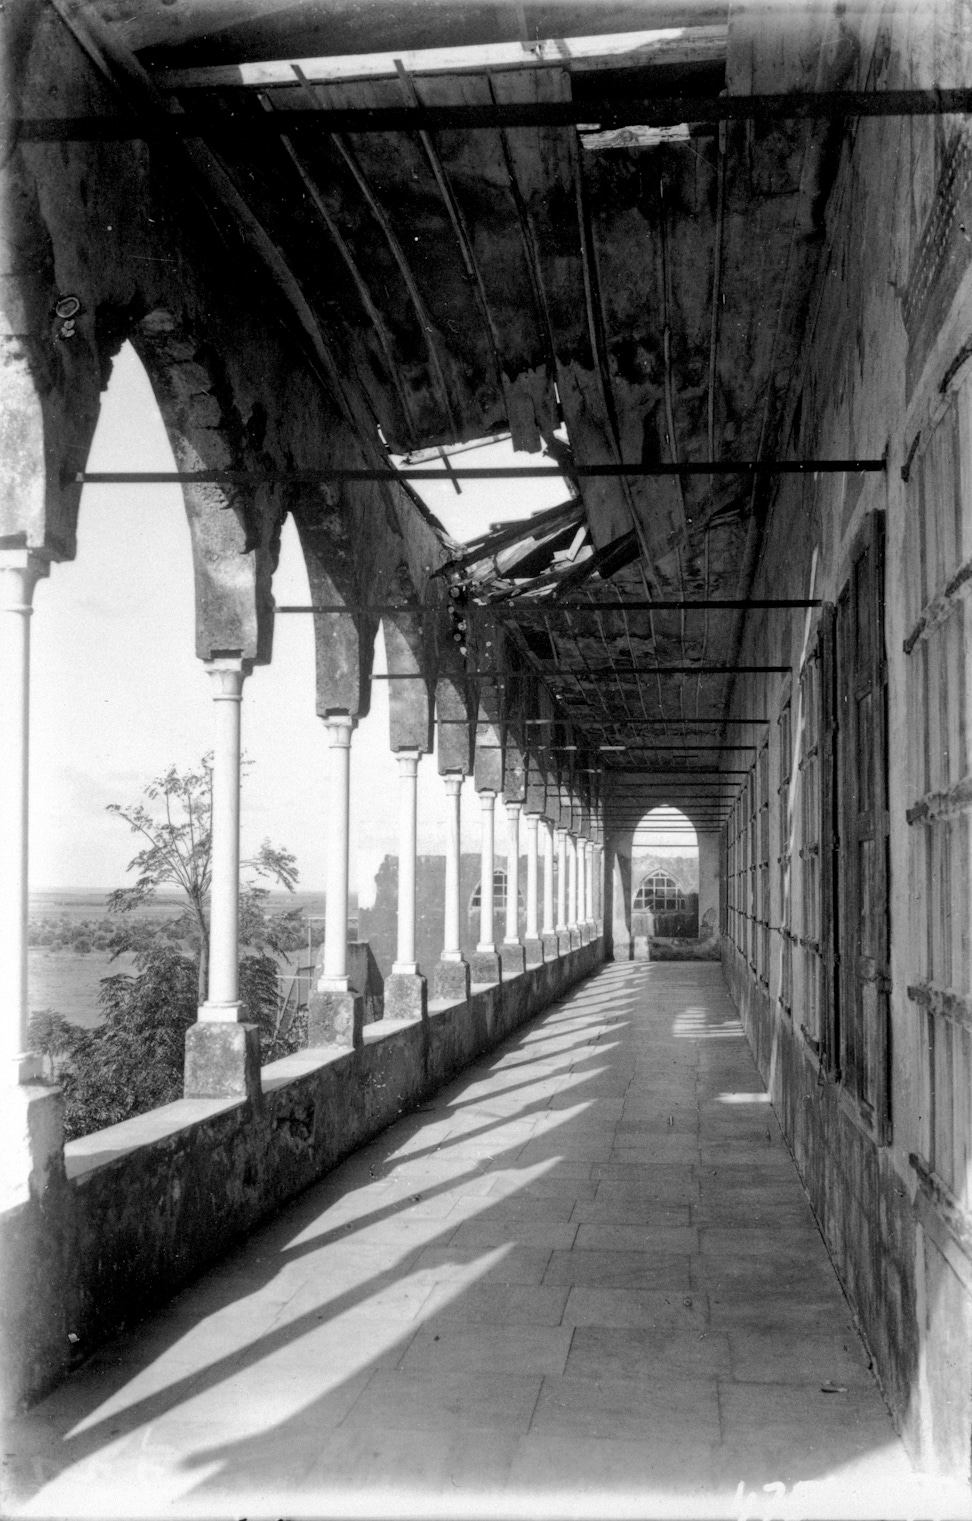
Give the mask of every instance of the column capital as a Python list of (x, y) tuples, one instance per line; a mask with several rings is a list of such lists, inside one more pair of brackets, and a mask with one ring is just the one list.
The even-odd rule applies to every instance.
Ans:
[(399, 767), (400, 774), (407, 776), (417, 776), (417, 766), (423, 752), (417, 749), (400, 749), (393, 752)]
[(328, 731), (328, 743), (331, 748), (350, 748), (351, 737), (356, 721), (349, 713), (344, 712), (330, 713), (323, 718), (323, 722)]
[(221, 656), (204, 662), (205, 671), (214, 681), (216, 690), (212, 693), (213, 701), (240, 701), (243, 681), (252, 672), (253, 662), (240, 656)]
[(497, 795), (495, 791), (488, 789), (484, 789), (479, 792), (482, 808), (491, 810), (495, 802)]
[(450, 772), (444, 774), (442, 778), (448, 796), (456, 796), (460, 795), (464, 779), (463, 774), (458, 772)]
[(47, 559), (26, 548), (8, 548), (0, 550), (0, 573), (0, 611), (30, 613), (33, 592), (38, 580), (47, 577), (50, 572), (50, 564)]

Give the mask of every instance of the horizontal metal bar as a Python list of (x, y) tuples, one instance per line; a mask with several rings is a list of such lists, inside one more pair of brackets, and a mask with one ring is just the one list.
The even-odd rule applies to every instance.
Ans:
[(700, 751), (727, 752), (756, 751), (759, 747), (752, 744), (697, 744), (690, 741), (674, 742), (663, 744), (641, 744), (628, 741), (623, 747), (628, 753), (665, 752), (694, 753)]
[(561, 602), (531, 601), (525, 597), (509, 602), (487, 605), (488, 611), (504, 617), (511, 616), (524, 611), (544, 616), (554, 613), (659, 612), (689, 610), (745, 610), (752, 609), (815, 608), (823, 605), (821, 599), (720, 599), (635, 601), (587, 602)]
[(374, 605), (352, 604), (295, 604), (291, 605), (279, 605), (274, 608), (274, 614), (298, 614), (311, 613), (334, 614), (370, 614), (378, 616), (396, 613), (406, 613), (413, 616), (418, 615), (424, 616), (436, 613), (436, 609), (420, 605), (382, 604)]
[[(504, 618), (525, 614), (546, 617), (556, 613), (574, 614), (578, 613), (597, 614), (624, 612), (710, 611), (766, 609), (804, 609), (822, 606), (821, 599), (784, 599), (680, 600), (590, 603), (529, 601), (525, 599), (510, 603), (475, 604), (489, 613)], [(275, 614), (368, 614), (379, 616), (396, 613), (425, 616), (435, 614), (438, 609), (422, 605), (380, 604), (285, 604), (274, 607)]]
[(215, 484), (246, 486), (320, 484), (326, 483), (411, 480), (428, 481), (563, 478), (565, 474), (584, 479), (702, 475), (772, 476), (779, 474), (878, 472), (885, 469), (884, 459), (851, 459), (843, 460), (749, 461), (573, 465), (566, 471), (557, 466), (461, 467), (447, 471), (430, 467), (370, 467), (296, 471), (254, 471), (223, 469), (191, 471), (82, 471), (68, 475), (66, 483), (112, 485)]
[(577, 719), (565, 714), (561, 716), (523, 719), (522, 723), (530, 726), (569, 722), (590, 727), (606, 729), (622, 725), (633, 727), (662, 727), (683, 726), (720, 727), (724, 724), (751, 724), (768, 726), (771, 720), (761, 717), (728, 719), (721, 717), (706, 718), (696, 717), (619, 717), (606, 720), (602, 714), (585, 716)]
[(792, 665), (698, 665), (631, 667), (613, 664), (606, 666), (572, 668), (556, 667), (552, 670), (541, 668), (544, 674), (554, 679), (567, 676), (577, 678), (583, 677), (598, 678), (605, 676), (633, 676), (667, 674), (737, 674), (760, 673), (785, 673), (792, 669)]
[(965, 88), (872, 91), (848, 90), (739, 95), (632, 97), (619, 92), (602, 101), (583, 100), (392, 107), (340, 107), (323, 111), (287, 108), (249, 114), (206, 111), (196, 107), (177, 114), (100, 116), (43, 116), (6, 118), (5, 129), (24, 141), (109, 140), (197, 137), (232, 141), (235, 148), (247, 137), (265, 138), (277, 134), (323, 135), (332, 133), (425, 132), (591, 124), (601, 131), (625, 125), (657, 126), (739, 120), (769, 122), (809, 119), (956, 114), (972, 113), (972, 89)]

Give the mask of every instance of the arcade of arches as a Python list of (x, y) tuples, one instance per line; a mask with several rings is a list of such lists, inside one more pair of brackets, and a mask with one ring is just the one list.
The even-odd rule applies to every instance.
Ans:
[[(0, 1000), (6, 1141), (4, 1346), (9, 1400), (35, 1399), (148, 1303), (159, 1304), (284, 1201), (600, 964), (633, 960), (647, 891), (632, 867), (638, 825), (659, 804), (681, 810), (699, 843), (699, 908), (779, 1123), (895, 1422), (916, 1463), (962, 1477), (972, 1454), (972, 972), (969, 684), (972, 559), (972, 26), (964, 0), (919, 4), (535, 4), (310, 0), (300, 5), (14, 0), (5, 7), (10, 141), (2, 161), (4, 240), (0, 490), (1, 698)], [(215, 698), (212, 944), (208, 996), (187, 1041), (185, 1100), (74, 1152), (60, 1143), (58, 1093), (42, 1084), (25, 1025), (29, 636), (32, 588), (73, 556), (88, 451), (114, 354), (129, 340), (147, 370), (171, 439), (193, 543), (197, 653)], [(298, 528), (312, 592), (318, 713), (328, 735), (328, 936), (315, 977), (308, 1049), (260, 1072), (236, 983), (240, 729), (248, 672), (273, 658), (273, 568), (286, 515)], [(380, 621), (387, 646), (391, 744), (401, 778), (397, 961), (386, 984), (385, 1027), (363, 1028), (347, 960), (348, 788)], [(523, 466), (562, 478), (563, 503), (461, 545), (445, 533), (418, 493), (422, 469), (475, 469), (475, 443), (503, 437)], [(415, 959), (415, 778), (434, 737), (448, 832), (442, 958), (427, 968)], [(459, 790), (471, 775), (482, 807), (481, 940), (468, 958), (460, 951)], [(524, 881), (507, 884), (505, 938), (493, 930), (495, 809), (527, 836)]]

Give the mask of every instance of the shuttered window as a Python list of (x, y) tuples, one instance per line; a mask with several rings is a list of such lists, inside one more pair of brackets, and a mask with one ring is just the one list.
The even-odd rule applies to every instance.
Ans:
[(836, 626), (836, 817), (839, 833), (839, 870), (835, 884), (840, 954), (832, 1059), (843, 1088), (855, 1099), (861, 1116), (880, 1142), (888, 1139), (890, 1124), (889, 1041), (889, 830), (887, 784), (887, 667), (884, 634), (884, 516), (875, 512), (866, 521), (863, 536), (852, 559), (850, 576), (838, 600)]
[(922, 1135), (919, 1152), (911, 1157), (925, 1189), (945, 1211), (970, 1209), (969, 1177), (972, 1166), (972, 967), (970, 963), (970, 832), (972, 808), (972, 762), (969, 731), (969, 591), (972, 586), (972, 440), (972, 388), (967, 380), (951, 401), (928, 438), (919, 440), (908, 480), (905, 552), (909, 635), (906, 640), (908, 725), (910, 953), (908, 993), (915, 1016), (921, 1088)]

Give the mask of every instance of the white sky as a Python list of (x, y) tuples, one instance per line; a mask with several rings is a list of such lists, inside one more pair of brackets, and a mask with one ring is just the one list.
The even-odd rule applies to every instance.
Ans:
[[(121, 885), (136, 843), (122, 823), (104, 811), (108, 802), (134, 802), (144, 785), (171, 764), (190, 765), (211, 747), (212, 711), (208, 677), (194, 653), (193, 581), (189, 536), (179, 486), (86, 486), (82, 496), (76, 560), (55, 566), (36, 590), (32, 623), (31, 887), (36, 890), (77, 887), (108, 889)], [(253, 766), (244, 782), (242, 825), (244, 855), (266, 836), (297, 855), (301, 890), (322, 890), (325, 863), (326, 751), (323, 726), (315, 713), (312, 619), (301, 615), (276, 618), (272, 664), (256, 669), (243, 688), (243, 744)], [(397, 767), (388, 746), (387, 683), (374, 682), (371, 711), (355, 732), (352, 750), (351, 875), (363, 904), (373, 900), (374, 876), (384, 854), (397, 852)], [(149, 382), (133, 350), (126, 345), (116, 362), (89, 458), (89, 470), (172, 470), (174, 463)], [(423, 486), (423, 495), (451, 535), (465, 539), (497, 520), (543, 509), (567, 498), (562, 483), (464, 482), (459, 496), (451, 484)], [(419, 853), (444, 852), (443, 789), (432, 755), (419, 766)], [(288, 518), (273, 589), (277, 603), (306, 603), (311, 599), (295, 528)], [(463, 792), (463, 850), (478, 851), (480, 810), (470, 780)], [(508, 444), (465, 455), (461, 462), (492, 464), (510, 457)], [(505, 813), (497, 809), (496, 850), (507, 850)], [(374, 669), (385, 670), (381, 635)]]

